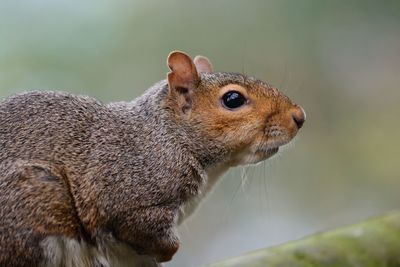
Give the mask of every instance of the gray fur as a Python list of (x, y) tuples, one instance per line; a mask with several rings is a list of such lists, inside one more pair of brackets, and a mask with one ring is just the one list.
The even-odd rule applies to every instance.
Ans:
[[(9, 97), (0, 101), (0, 266), (117, 266), (116, 260), (123, 258), (137, 266), (156, 266), (155, 258), (161, 261), (168, 260), (178, 248), (179, 242), (176, 232), (176, 225), (196, 207), (198, 201), (224, 171), (230, 167), (226, 162), (231, 152), (224, 144), (203, 134), (200, 124), (191, 124), (179, 118), (169, 100), (168, 85), (165, 80), (155, 85), (140, 97), (131, 102), (119, 102), (106, 105), (92, 98), (56, 92), (29, 92)], [(270, 86), (238, 74), (215, 73), (203, 74), (198, 87), (207, 90), (230, 83), (246, 84), (249, 89), (256, 82), (265, 87)], [(272, 97), (278, 97), (272, 88), (268, 93)]]

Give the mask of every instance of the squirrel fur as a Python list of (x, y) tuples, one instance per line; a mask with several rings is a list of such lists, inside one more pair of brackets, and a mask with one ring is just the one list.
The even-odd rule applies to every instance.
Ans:
[[(229, 167), (256, 163), (270, 157), (295, 136), (305, 119), (304, 111), (273, 87), (257, 79), (234, 73), (212, 72), (212, 66), (207, 58), (199, 56), (193, 60), (183, 52), (175, 51), (168, 56), (168, 65), (171, 69), (166, 79), (154, 85), (141, 96), (130, 102), (117, 102), (106, 105), (92, 98), (57, 92), (28, 92), (2, 99), (0, 105), (0, 266), (157, 266), (159, 262), (169, 261), (179, 248), (179, 241), (176, 231), (177, 224), (188, 216), (217, 180)], [(222, 95), (231, 90), (241, 93), (247, 102), (237, 109), (228, 109), (221, 104)]]

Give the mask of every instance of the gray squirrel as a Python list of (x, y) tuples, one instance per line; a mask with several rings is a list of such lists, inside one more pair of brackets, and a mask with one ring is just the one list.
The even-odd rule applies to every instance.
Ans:
[(20, 267), (25, 266), (64, 267), (81, 266), (155, 266), (172, 258), (180, 245), (176, 229), (177, 225), (194, 210), (198, 203), (211, 189), (220, 176), (232, 166), (254, 164), (269, 158), (294, 137), (305, 121), (304, 110), (270, 85), (254, 78), (235, 73), (213, 72), (211, 62), (201, 55), (192, 59), (181, 51), (170, 52), (167, 62), (170, 69), (166, 79), (159, 82), (133, 101), (104, 104), (92, 98), (57, 92), (26, 92), (0, 100), (0, 266)]

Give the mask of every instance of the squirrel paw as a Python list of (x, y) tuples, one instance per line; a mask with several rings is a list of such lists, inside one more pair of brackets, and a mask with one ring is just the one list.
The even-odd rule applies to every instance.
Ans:
[(167, 237), (160, 240), (157, 240), (153, 246), (153, 248), (151, 254), (156, 258), (157, 262), (165, 262), (170, 261), (179, 248), (180, 243), (178, 237), (174, 234), (172, 234)]
[(170, 229), (168, 233), (160, 234), (156, 237), (147, 236), (145, 245), (143, 242), (140, 246), (136, 245), (131, 245), (139, 255), (147, 255), (153, 257), (158, 263), (170, 261), (179, 248), (180, 244), (179, 239), (175, 233), (177, 231)]

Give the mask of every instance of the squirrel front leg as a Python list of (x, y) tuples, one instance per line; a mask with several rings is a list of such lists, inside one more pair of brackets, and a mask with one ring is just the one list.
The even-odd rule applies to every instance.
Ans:
[(144, 207), (131, 212), (131, 215), (127, 217), (126, 214), (122, 220), (118, 220), (119, 225), (113, 229), (114, 234), (117, 239), (126, 242), (130, 245), (140, 254), (145, 254), (154, 257), (159, 262), (163, 262), (170, 261), (178, 249), (180, 244), (176, 229), (176, 223), (178, 212), (178, 208), (169, 206), (152, 206), (150, 207)]

